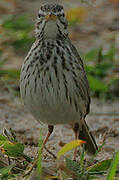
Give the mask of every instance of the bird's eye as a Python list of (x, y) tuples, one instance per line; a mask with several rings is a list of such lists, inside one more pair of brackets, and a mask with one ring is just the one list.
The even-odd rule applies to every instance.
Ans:
[(39, 19), (40, 18), (45, 16), (42, 14), (38, 14)]
[(41, 16), (41, 14), (38, 14), (39, 19)]
[(58, 16), (61, 20), (62, 19), (65, 17), (64, 12), (63, 14), (59, 14)]
[(58, 17), (62, 17), (62, 14), (59, 14)]

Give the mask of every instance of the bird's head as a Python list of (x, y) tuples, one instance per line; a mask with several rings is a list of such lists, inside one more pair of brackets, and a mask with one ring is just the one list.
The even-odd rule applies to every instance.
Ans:
[(64, 14), (63, 6), (56, 4), (46, 4), (42, 6), (41, 7), (38, 14), (37, 20), (36, 27), (35, 31), (37, 39), (38, 38), (43, 38), (41, 37), (54, 39), (59, 38), (65, 38), (69, 35), (68, 34), (67, 28), (68, 24)]

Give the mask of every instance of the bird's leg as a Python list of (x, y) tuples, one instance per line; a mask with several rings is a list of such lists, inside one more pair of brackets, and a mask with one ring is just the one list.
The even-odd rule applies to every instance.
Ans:
[[(48, 139), (52, 133), (53, 132), (53, 128), (55, 128), (51, 125), (48, 125), (48, 131), (47, 135), (44, 140), (43, 143), (41, 150), (42, 151), (45, 146), (46, 142), (47, 144)], [(36, 165), (38, 160), (38, 155), (37, 157), (34, 161), (32, 165), (29, 169), (24, 176), (28, 175), (33, 169)]]
[[(75, 140), (77, 140), (79, 135), (79, 124), (77, 123), (75, 123), (73, 130), (74, 130), (75, 136)], [(74, 150), (74, 153), (73, 160), (76, 161), (77, 149), (76, 147)]]
[(48, 139), (52, 133), (54, 128), (54, 126), (50, 125), (48, 127), (48, 131), (47, 135), (44, 140), (43, 142), (42, 149), (43, 151), (43, 148), (56, 159), (56, 157), (53, 153), (49, 151), (50, 150), (46, 148), (45, 145), (47, 143)]
[(50, 125), (48, 125), (48, 131), (47, 135), (44, 140), (43, 142), (42, 149), (43, 149), (48, 140), (48, 139), (52, 133), (54, 128), (54, 126)]

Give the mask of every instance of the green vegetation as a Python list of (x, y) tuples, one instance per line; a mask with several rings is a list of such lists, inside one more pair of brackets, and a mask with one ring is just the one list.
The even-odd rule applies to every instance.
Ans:
[(3, 18), (1, 23), (2, 25), (3, 30), (3, 34), (7, 37), (8, 37), (7, 43), (8, 45), (12, 45), (19, 55), (22, 55), (27, 52), (30, 47), (34, 41), (35, 39), (33, 35), (32, 34), (32, 30), (33, 32), (34, 25), (29, 22), (29, 15), (25, 14), (24, 15), (16, 17), (17, 16), (10, 16)]
[[(66, 157), (64, 157), (65, 161), (66, 162), (62, 161), (62, 165), (61, 162), (60, 158), (65, 155), (65, 153), (69, 151), (73, 148), (82, 144), (79, 140), (73, 141), (72, 141), (67, 144), (61, 149), (60, 150), (61, 153), (58, 152), (57, 156), (58, 158), (57, 160), (53, 160), (57, 162), (57, 166), (55, 170), (54, 168), (54, 174), (57, 174), (57, 172), (60, 172), (60, 178), (62, 177), (63, 180), (67, 180), (65, 179), (70, 178), (77, 180), (87, 180), (96, 179), (100, 180), (102, 178), (106, 178), (106, 180), (113, 180), (115, 176), (115, 175), (119, 176), (119, 168), (118, 164), (119, 160), (119, 151), (115, 152), (113, 157), (114, 158), (101, 161), (95, 163), (95, 158), (91, 158), (94, 160), (86, 161), (85, 159), (85, 155), (84, 146), (83, 144), (83, 148), (80, 149), (80, 158), (79, 162), (76, 162)], [(16, 140), (16, 136), (12, 130), (11, 129), (9, 133), (5, 128), (4, 133), (4, 135), (0, 134), (0, 146), (1, 152), (9, 158), (9, 164), (7, 161), (5, 157), (1, 160), (0, 161), (0, 179), (3, 180), (8, 179), (13, 180), (17, 178), (15, 177), (19, 177), (25, 180), (26, 180), (32, 176), (32, 172), (30, 168), (31, 164), (34, 160), (28, 156), (27, 157), (24, 153), (24, 145)], [(41, 136), (40, 134), (39, 147), (39, 154), (37, 162), (37, 173), (35, 173), (35, 179), (48, 180), (49, 179), (59, 179), (59, 176), (57, 176), (47, 177), (44, 172), (42, 162), (42, 152), (41, 154), (42, 140)]]
[(103, 97), (110, 98), (117, 97), (115, 96), (119, 97), (119, 77), (117, 74), (119, 71), (119, 64), (115, 61), (116, 47), (115, 49), (113, 45), (104, 55), (103, 50), (102, 48), (94, 49), (93, 49), (86, 54), (84, 56), (86, 66), (85, 64), (85, 66), (87, 73), (88, 78), (91, 90), (92, 90), (92, 94), (95, 96), (100, 97), (103, 95)]

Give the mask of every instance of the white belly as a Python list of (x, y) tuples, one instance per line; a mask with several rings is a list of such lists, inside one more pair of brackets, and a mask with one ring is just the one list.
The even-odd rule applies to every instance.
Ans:
[(79, 122), (80, 120), (80, 113), (75, 111), (75, 109), (69, 104), (64, 103), (60, 104), (61, 103), (54, 104), (50, 103), (50, 105), (43, 103), (45, 104), (40, 104), (40, 102), (34, 103), (32, 100), (32, 104), (30, 103), (26, 103), (26, 106), (35, 118), (39, 121), (50, 125), (63, 124), (74, 124), (75, 122)]

